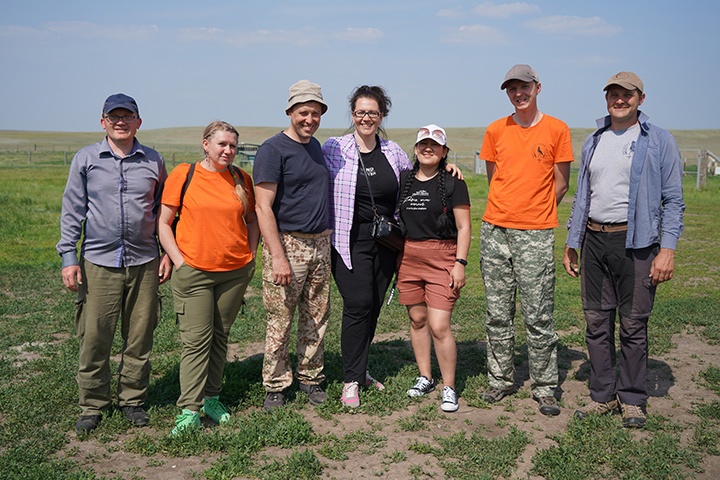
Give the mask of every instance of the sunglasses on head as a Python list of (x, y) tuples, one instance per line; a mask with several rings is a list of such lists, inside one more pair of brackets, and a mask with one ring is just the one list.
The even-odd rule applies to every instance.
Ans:
[(418, 137), (430, 138), (436, 142), (441, 145), (446, 145), (446, 135), (440, 130), (434, 130), (430, 131), (430, 130), (426, 128), (422, 128), (418, 130)]

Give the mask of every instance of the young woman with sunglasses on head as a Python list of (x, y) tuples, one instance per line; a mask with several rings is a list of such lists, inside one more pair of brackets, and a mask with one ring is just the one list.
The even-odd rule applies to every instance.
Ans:
[[(202, 144), (206, 158), (195, 165), (190, 178), (190, 164), (181, 164), (171, 172), (165, 184), (158, 224), (158, 233), (162, 246), (173, 262), (172, 289), (182, 345), (180, 364), (180, 397), (176, 404), (182, 409), (171, 435), (177, 435), (189, 428), (200, 425), (200, 411), (220, 424), (228, 421), (231, 415), (219, 399), (227, 351), (228, 335), (242, 305), (243, 296), (255, 270), (255, 257), (259, 236), (252, 181), (249, 175), (231, 164), (237, 153), (238, 131), (228, 123), (216, 121), (205, 129)], [(182, 212), (175, 233), (172, 226), (178, 209)]]
[(419, 129), (414, 150), (415, 161), (412, 170), (401, 175), (400, 217), (406, 230), (406, 238), (398, 275), (399, 302), (407, 307), (411, 322), (411, 342), (420, 373), (416, 383), (407, 393), (411, 397), (421, 396), (433, 391), (437, 385), (431, 371), (431, 350), (433, 342), (444, 385), (441, 406), (443, 411), (454, 412), (459, 408), (455, 390), (456, 346), (450, 327), (452, 311), (461, 289), (465, 284), (465, 271), (471, 236), (470, 205), (468, 189), (464, 181), (450, 176), (445, 169), (448, 150), (445, 130), (432, 124)]

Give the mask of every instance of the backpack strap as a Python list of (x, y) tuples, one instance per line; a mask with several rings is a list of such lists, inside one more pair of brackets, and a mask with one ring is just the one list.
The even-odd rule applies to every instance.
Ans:
[(182, 209), (183, 200), (195, 170), (196, 162), (190, 165), (187, 176), (182, 188), (180, 198), (180, 204), (178, 208), (177, 213), (179, 215)]

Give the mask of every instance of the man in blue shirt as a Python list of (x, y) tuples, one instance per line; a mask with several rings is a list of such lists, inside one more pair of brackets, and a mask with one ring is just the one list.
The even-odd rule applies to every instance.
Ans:
[[(61, 238), (56, 247), (62, 259), (62, 279), (65, 286), (77, 294), (76, 330), (80, 341), (79, 368), (77, 377), (81, 415), (76, 424), (77, 433), (88, 433), (98, 427), (102, 413), (111, 408), (109, 357), (118, 319), (122, 317), (121, 329), (123, 341), (117, 391), (118, 403), (125, 416), (136, 426), (145, 426), (149, 419), (144, 407), (150, 375), (149, 357), (152, 349), (154, 329), (158, 321), (158, 284), (167, 281), (171, 272), (171, 263), (165, 255), (160, 259), (155, 230), (163, 183), (167, 176), (164, 160), (158, 152), (139, 143), (134, 136), (142, 123), (136, 101), (123, 93), (109, 96), (104, 105), (100, 122), (107, 135), (103, 141), (83, 148), (73, 158), (63, 198), (60, 224)], [(79, 261), (75, 246), (82, 237)]]
[[(648, 117), (637, 109), (645, 100), (643, 81), (633, 72), (620, 72), (610, 78), (605, 86), (608, 116), (597, 121), (599, 129), (584, 141), (576, 194), (569, 221), (563, 265), (569, 275), (581, 278), (581, 294), (586, 323), (586, 341), (591, 365), (590, 388), (591, 403), (575, 411), (576, 418), (584, 419), (587, 415), (611, 413), (620, 407), (624, 427), (643, 428), (646, 422), (648, 344), (647, 323), (652, 310), (657, 285), (672, 278), (674, 271), (674, 253), (678, 239), (683, 230), (682, 164), (678, 146), (670, 133), (648, 122)], [(617, 380), (614, 336), (616, 310), (620, 320), (621, 355)], [(578, 260), (577, 248), (581, 248), (580, 266)]]

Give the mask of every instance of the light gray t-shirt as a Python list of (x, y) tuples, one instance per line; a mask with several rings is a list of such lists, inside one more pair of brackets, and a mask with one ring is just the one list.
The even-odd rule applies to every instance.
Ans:
[(618, 131), (607, 130), (603, 132), (594, 153), (589, 167), (590, 177), (590, 202), (589, 217), (593, 220), (600, 223), (617, 223), (628, 222), (628, 209), (631, 163), (635, 147), (640, 131), (640, 127), (637, 123), (626, 130)]

